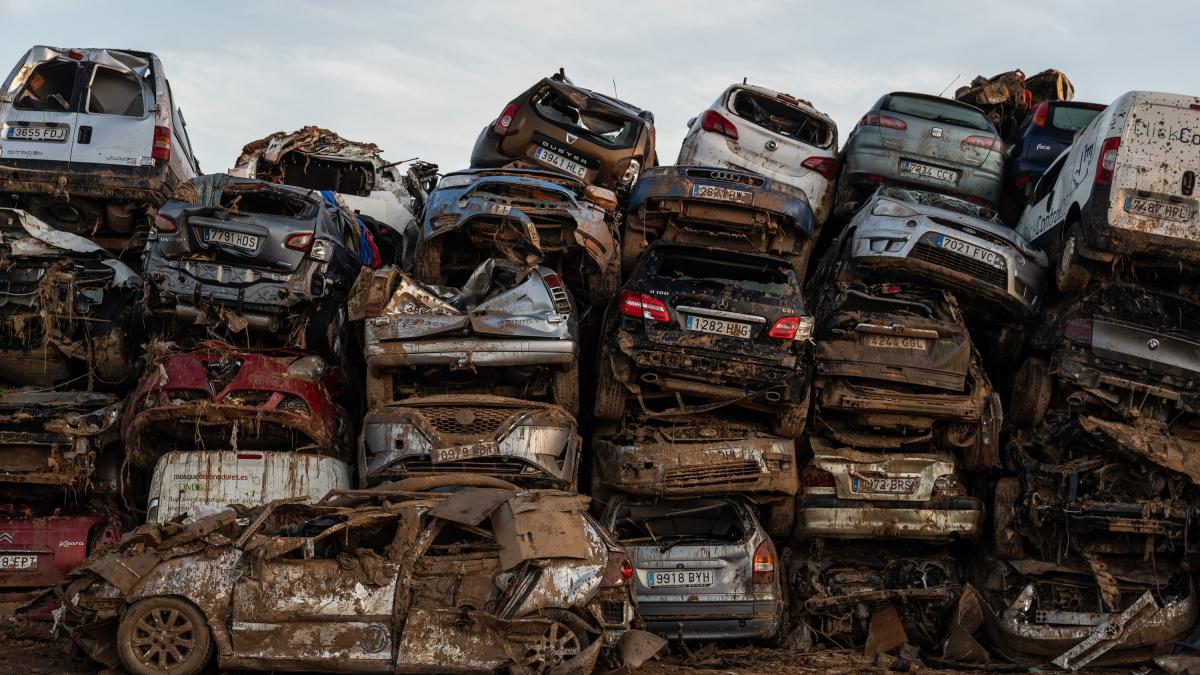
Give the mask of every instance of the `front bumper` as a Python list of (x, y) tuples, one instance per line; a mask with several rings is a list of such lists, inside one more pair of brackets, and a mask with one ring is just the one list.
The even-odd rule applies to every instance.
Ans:
[(935, 542), (978, 538), (984, 518), (984, 507), (981, 500), (970, 497), (941, 498), (928, 502), (875, 502), (840, 499), (834, 496), (803, 496), (798, 501), (794, 534), (797, 539), (824, 537), (847, 539), (880, 539), (897, 538)]
[(784, 609), (779, 599), (755, 601), (689, 602), (655, 602), (643, 599), (638, 602), (638, 614), (645, 623), (648, 630), (670, 639), (697, 640), (769, 638), (779, 630)]
[(798, 492), (798, 480), (794, 440), (763, 437), (740, 440), (708, 442), (664, 442), (640, 445), (617, 444), (605, 439), (595, 439), (593, 448), (597, 481), (623, 493), (639, 496), (696, 496), (720, 494), (735, 490), (742, 494), (792, 497)]
[(366, 358), (369, 369), (378, 370), (409, 366), (446, 366), (455, 368), (543, 365), (566, 365), (576, 362), (579, 344), (573, 340), (530, 340), (526, 339), (446, 338), (440, 339), (370, 342), (366, 346)]

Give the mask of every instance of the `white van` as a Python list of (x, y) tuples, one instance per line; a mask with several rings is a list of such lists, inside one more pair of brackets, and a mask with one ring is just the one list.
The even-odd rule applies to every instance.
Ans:
[(1197, 192), (1197, 175), (1200, 171), (1200, 97), (1132, 90), (1116, 100), (1075, 136), (1072, 146), (1052, 163), (1039, 181), (1017, 226), (1018, 233), (1059, 258), (1056, 277), (1060, 290), (1073, 293), (1083, 289), (1094, 272), (1131, 265), (1148, 272), (1156, 267), (1161, 271), (1179, 270), (1182, 263), (1194, 275), (1200, 268), (1200, 196)]
[(327, 456), (294, 452), (234, 451), (173, 451), (165, 454), (158, 460), (152, 476), (147, 505), (147, 522), (161, 524), (185, 514), (195, 518), (214, 512), (232, 504), (256, 506), (278, 499), (304, 496), (314, 503), (332, 490), (352, 489), (351, 466), (346, 462)]
[[(148, 209), (156, 208), (172, 196), (177, 188), (200, 173), (184, 124), (158, 57), (151, 53), (109, 49), (58, 48), (37, 45), (28, 51), (0, 86), (0, 194), (8, 206), (26, 209), (55, 228), (86, 235), (107, 249), (121, 248), (105, 241), (106, 235), (126, 239), (137, 225), (149, 225)], [(92, 232), (98, 222), (104, 225), (99, 233)]]

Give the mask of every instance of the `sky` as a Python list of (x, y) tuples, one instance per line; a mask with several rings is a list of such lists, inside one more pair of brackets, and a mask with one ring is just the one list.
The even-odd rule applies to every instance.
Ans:
[(949, 94), (978, 75), (989, 76), (1017, 68), (1030, 75), (1052, 67), (1065, 72), (1075, 85), (1077, 100), (1108, 103), (1130, 88), (1200, 94), (1200, 47), (1193, 38), (1199, 16), (1192, 2), (1016, 1), (768, 2), (764, 0), (599, 2), (474, 2), (447, 0), (408, 2), (209, 1), (201, 2), (55, 0), (52, 12), (43, 0), (0, 0), (0, 72), (7, 73), (29, 46), (133, 48), (158, 53), (186, 121), (192, 142), (204, 172), (230, 168), (246, 141), (315, 123), (351, 139), (377, 143), (391, 162), (420, 156), (447, 171), (466, 167), (475, 138), (511, 99), (561, 66), (576, 84), (609, 93), (655, 113), (660, 162), (673, 162), (690, 119), (709, 106), (731, 83), (747, 80), (809, 101), (836, 120), (841, 141), (881, 94), (898, 90)]

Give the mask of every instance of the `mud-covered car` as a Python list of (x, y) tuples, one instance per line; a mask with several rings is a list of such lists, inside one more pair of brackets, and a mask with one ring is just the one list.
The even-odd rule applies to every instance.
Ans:
[(154, 210), (170, 198), (190, 195), (186, 182), (201, 173), (190, 144), (185, 123), (158, 57), (151, 53), (128, 50), (36, 46), (27, 51), (0, 87), (0, 205), (25, 209), (53, 227), (87, 237), (111, 252), (135, 257), (142, 250)]
[(741, 170), (698, 166), (664, 166), (645, 170), (628, 198), (622, 237), (622, 269), (631, 272), (648, 242), (659, 239), (714, 245), (722, 248), (775, 254), (791, 259), (799, 273), (803, 275), (814, 234), (814, 217), (804, 191), (785, 183)]
[(1037, 312), (1044, 297), (1049, 267), (1047, 256), (999, 221), (996, 211), (958, 198), (915, 188), (885, 186), (876, 191), (847, 226), (834, 246), (842, 254), (840, 258), (859, 274), (948, 288), (965, 304), (964, 311), (1009, 321), (1027, 319)]
[(340, 205), (332, 193), (324, 193), (216, 173), (196, 181), (200, 203), (171, 201), (159, 209), (144, 271), (149, 305), (155, 313), (173, 318), (178, 324), (226, 326), (232, 333), (247, 330), (284, 334), (300, 329), (306, 347), (339, 361), (348, 354), (346, 298), (362, 267), (361, 226), (353, 214)]
[(831, 445), (824, 438), (813, 436), (812, 455), (801, 473), (801, 486), (796, 508), (795, 538), (799, 540), (821, 537), (848, 539), (907, 539), (937, 542), (977, 539), (984, 528), (984, 503), (968, 495), (965, 482), (956, 467), (955, 458), (950, 453), (913, 451), (873, 453)]
[(832, 440), (863, 450), (932, 448), (958, 454), (963, 470), (974, 471), (997, 465), (999, 452), (998, 441), (1003, 418), (1000, 401), (983, 369), (954, 298), (948, 292), (911, 285), (843, 283), (839, 282), (824, 286), (815, 336), (813, 391), (815, 427)]
[(773, 415), (773, 432), (792, 439), (803, 432), (809, 409), (809, 382), (807, 361), (813, 321), (804, 300), (797, 273), (790, 261), (779, 257), (737, 252), (660, 240), (651, 245), (605, 318), (596, 368), (595, 418), (617, 422), (624, 416), (630, 398), (640, 407), (657, 406), (653, 413), (673, 415), (709, 411), (729, 404), (758, 409)]
[(669, 639), (696, 640), (772, 638), (784, 627), (786, 600), (781, 585), (781, 563), (771, 539), (748, 506), (736, 498), (720, 497), (657, 501), (619, 497), (608, 507), (604, 521), (627, 551), (633, 563), (633, 587), (637, 602), (637, 613), (648, 629)]
[(124, 402), (110, 394), (94, 392), (17, 389), (0, 394), (0, 483), (26, 494), (110, 492), (115, 488), (116, 468), (120, 465), (119, 423)]
[(353, 429), (348, 410), (355, 409), (346, 389), (343, 372), (317, 356), (292, 350), (257, 350), (238, 348), (223, 343), (207, 342), (188, 352), (153, 347), (147, 372), (128, 399), (120, 430), (125, 444), (125, 462), (148, 472), (163, 453), (173, 450), (288, 450), (309, 452), (350, 459), (353, 449)]
[(428, 284), (458, 286), (483, 262), (500, 254), (515, 263), (524, 265), (531, 257), (557, 272), (585, 305), (603, 307), (620, 284), (620, 242), (611, 216), (617, 200), (611, 191), (586, 184), (574, 178), (545, 170), (464, 170), (445, 175), (429, 197), (414, 257), (403, 264), (418, 280)]
[(393, 269), (376, 271), (366, 304), (365, 345), (368, 408), (409, 396), (482, 387), (485, 392), (527, 398), (549, 398), (572, 414), (578, 413), (578, 318), (573, 299), (560, 277), (547, 267), (515, 264), (502, 259), (485, 260), (460, 287), (429, 286)]
[(482, 130), (472, 151), (471, 168), (497, 168), (512, 164), (547, 168), (614, 191), (628, 189), (638, 179), (640, 171), (657, 164), (653, 114), (612, 97), (574, 85), (561, 71), (542, 80), (507, 104), (496, 119)]
[[(118, 512), (111, 504), (106, 512), (100, 509), (90, 513), (83, 507), (63, 508), (41, 503), (25, 503), (0, 505), (0, 603), (23, 602), (60, 583), (91, 553), (104, 545), (116, 542), (123, 530)], [(51, 619), (49, 615), (35, 609), (29, 618)]]
[(527, 487), (545, 487), (572, 490), (576, 489), (582, 448), (575, 418), (562, 408), (549, 404), (488, 395), (445, 395), (413, 398), (372, 408), (364, 419), (358, 454), (358, 473), (363, 487), (371, 487), (385, 481), (431, 474), (473, 473), (496, 477)]
[(96, 389), (114, 388), (130, 382), (136, 373), (137, 309), (142, 290), (142, 278), (132, 269), (96, 243), (81, 236), (53, 228), (27, 212), (15, 209), (0, 208), (0, 309), (0, 378), (14, 384), (45, 387), (79, 378)]
[(619, 493), (640, 497), (668, 497), (672, 498), (714, 496), (735, 492), (756, 507), (767, 530), (772, 536), (785, 536), (791, 533), (798, 479), (795, 439), (777, 437), (758, 424), (731, 416), (710, 416), (630, 419), (616, 431), (592, 438), (592, 495)]
[(418, 478), (391, 485), (393, 489), (313, 506), (279, 501), (252, 510), (227, 510), (189, 524), (146, 525), (125, 536), (117, 546), (89, 559), (65, 586), (62, 626), (89, 657), (111, 667), (122, 665), (132, 673), (170, 675), (199, 672), (214, 654), (220, 669), (422, 672), (441, 671), (451, 663), (457, 672), (489, 672), (510, 666), (515, 672), (590, 672), (602, 652), (628, 653), (629, 642), (649, 641), (651, 656), (663, 642), (629, 629), (635, 613), (628, 582), (633, 568), (615, 540), (586, 513), (588, 498), (564, 492), (518, 490), (500, 480), (443, 493), (447, 483)]
[(1197, 622), (1198, 610), (1192, 579), (1177, 564), (1162, 559), (1150, 564), (1141, 556), (1092, 556), (1088, 559), (1077, 557), (1057, 562), (1018, 560), (1003, 562), (985, 557), (983, 571), (977, 575), (976, 587), (965, 590), (956, 615), (971, 618), (970, 624), (962, 627), (964, 633), (973, 633), (986, 643), (991, 654), (1027, 667), (1048, 662), (1070, 671), (1144, 663), (1155, 656), (1172, 653)]

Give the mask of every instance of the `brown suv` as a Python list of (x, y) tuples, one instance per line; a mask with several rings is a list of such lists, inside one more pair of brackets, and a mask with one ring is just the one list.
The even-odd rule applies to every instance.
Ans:
[(624, 190), (635, 182), (641, 170), (657, 164), (652, 113), (607, 96), (573, 85), (560, 68), (559, 73), (542, 80), (506, 105), (496, 120), (482, 131), (472, 151), (471, 168), (497, 168), (515, 163), (540, 168), (550, 168), (576, 177), (587, 183), (615, 190)]

